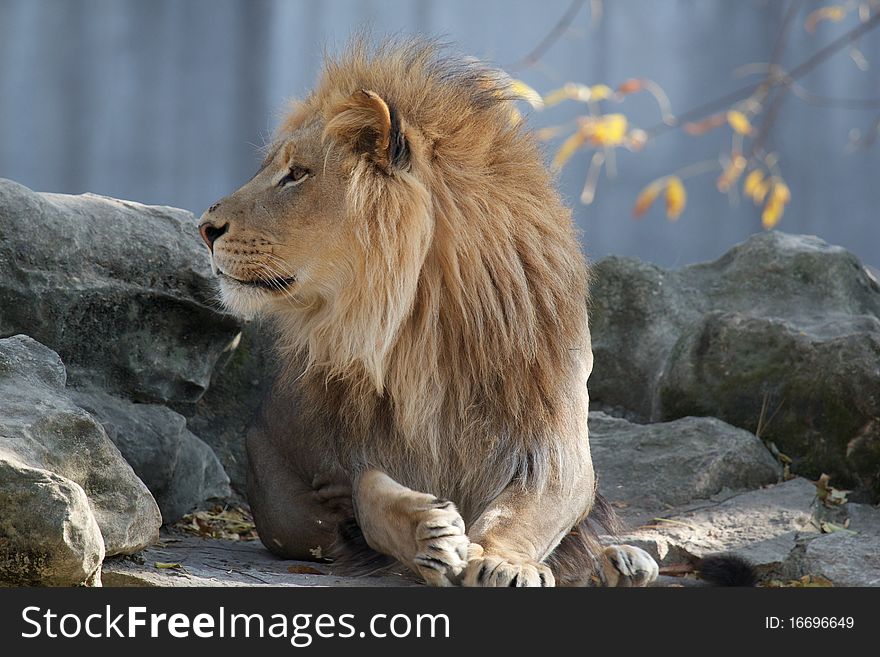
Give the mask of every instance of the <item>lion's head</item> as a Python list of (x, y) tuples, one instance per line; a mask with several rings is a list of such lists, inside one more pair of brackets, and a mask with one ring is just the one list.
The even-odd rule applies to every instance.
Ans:
[(362, 393), (391, 397), (399, 425), (414, 427), (444, 413), (464, 421), (470, 410), (541, 420), (549, 413), (572, 366), (572, 350), (587, 348), (585, 264), (573, 232), (569, 211), (561, 204), (536, 143), (525, 127), (513, 121), (508, 77), (471, 60), (439, 57), (434, 46), (420, 42), (369, 48), (356, 44), (340, 59), (328, 62), (315, 92), (293, 108), (280, 127), (257, 174), (240, 189), (211, 207), (203, 216), (200, 230), (211, 251), (226, 305), (241, 314), (263, 313), (277, 318), (283, 347), (301, 355), (323, 381), (338, 378), (361, 383)]

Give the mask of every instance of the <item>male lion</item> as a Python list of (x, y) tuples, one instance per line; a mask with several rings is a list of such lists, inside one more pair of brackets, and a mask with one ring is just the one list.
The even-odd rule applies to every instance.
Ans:
[(366, 541), (371, 553), (392, 556), (433, 585), (520, 586), (574, 585), (599, 580), (608, 585), (644, 585), (657, 578), (657, 565), (644, 551), (628, 546), (600, 547), (587, 517), (593, 507), (607, 518), (612, 512), (597, 495), (588, 441), (588, 377), (593, 366), (586, 305), (588, 273), (567, 208), (562, 204), (533, 137), (513, 119), (508, 78), (472, 60), (443, 58), (431, 43), (398, 41), (372, 49), (356, 43), (341, 59), (327, 62), (317, 89), (285, 118), (258, 173), (243, 187), (211, 207), (201, 219), (200, 232), (211, 251), (224, 302), (234, 312), (271, 318), (283, 370), (247, 443), (249, 462), (248, 495), (261, 539), (269, 550), (284, 557), (310, 559)]

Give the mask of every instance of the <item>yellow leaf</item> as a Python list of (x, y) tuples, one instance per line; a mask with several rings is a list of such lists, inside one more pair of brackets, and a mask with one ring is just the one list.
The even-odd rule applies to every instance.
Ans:
[(756, 206), (762, 204), (770, 188), (770, 180), (765, 179), (757, 183), (753, 191), (752, 198)]
[(552, 166), (556, 169), (560, 169), (584, 143), (587, 137), (581, 129), (567, 138), (563, 143), (553, 158)]
[(652, 205), (661, 191), (661, 185), (659, 181), (654, 181), (644, 188), (637, 197), (634, 209), (634, 215), (638, 217), (642, 216)]
[(676, 176), (671, 176), (668, 180), (666, 188), (666, 203), (667, 217), (671, 220), (675, 220), (680, 216), (686, 205), (687, 200), (687, 196), (685, 188), (680, 178)]
[(777, 179), (774, 184), (772, 189), (771, 196), (786, 205), (790, 200), (790, 191), (787, 185), (782, 181)]
[(598, 84), (590, 87), (590, 100), (595, 101), (605, 100), (610, 97), (612, 93), (612, 89), (606, 85), (602, 84)]
[(661, 181), (654, 181), (645, 187), (638, 195), (634, 208), (634, 216), (639, 217), (645, 214), (654, 202), (661, 191)]
[(745, 114), (736, 110), (727, 111), (727, 120), (728, 122), (735, 132), (744, 135), (750, 135), (752, 131), (752, 127), (749, 120)]
[(785, 205), (790, 201), (790, 191), (787, 185), (778, 177), (774, 176), (768, 181), (769, 191), (769, 197), (762, 213), (762, 224), (765, 229), (773, 228), (780, 220), (784, 212)]
[(784, 211), (784, 204), (778, 201), (771, 196), (763, 210), (761, 219), (763, 227), (768, 230), (774, 227), (780, 220)]
[(558, 104), (566, 100), (576, 100), (585, 102), (591, 99), (592, 93), (590, 87), (582, 84), (566, 83), (562, 88), (549, 92), (543, 99), (544, 106), (547, 107)]
[(847, 13), (846, 7), (841, 5), (830, 5), (815, 10), (808, 15), (804, 25), (807, 32), (814, 32), (818, 24), (823, 21), (839, 22), (843, 20)]
[(754, 199), (756, 191), (764, 180), (764, 173), (759, 169), (755, 169), (746, 176), (743, 187), (744, 194), (748, 197)]
[(510, 86), (512, 91), (517, 98), (526, 101), (534, 108), (541, 110), (544, 106), (544, 101), (539, 93), (521, 80), (513, 80)]
[(626, 136), (628, 124), (627, 118), (622, 114), (608, 114), (595, 118), (591, 118), (583, 120), (581, 129), (595, 146), (612, 146), (621, 144)]

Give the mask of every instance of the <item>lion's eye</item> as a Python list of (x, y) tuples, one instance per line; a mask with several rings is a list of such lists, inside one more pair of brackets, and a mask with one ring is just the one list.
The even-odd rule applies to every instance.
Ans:
[(310, 174), (309, 170), (303, 167), (296, 166), (292, 166), (286, 175), (281, 178), (278, 183), (278, 187), (281, 188), (301, 183), (307, 179)]

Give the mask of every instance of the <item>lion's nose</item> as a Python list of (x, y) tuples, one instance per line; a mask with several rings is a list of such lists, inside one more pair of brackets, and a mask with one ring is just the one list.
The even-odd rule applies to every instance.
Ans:
[(209, 222), (203, 222), (199, 227), (199, 232), (202, 238), (210, 250), (213, 251), (213, 245), (216, 240), (228, 231), (229, 224), (227, 223), (220, 227), (215, 226)]

